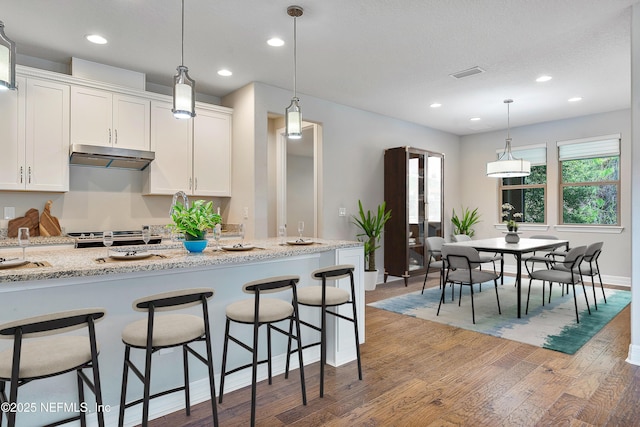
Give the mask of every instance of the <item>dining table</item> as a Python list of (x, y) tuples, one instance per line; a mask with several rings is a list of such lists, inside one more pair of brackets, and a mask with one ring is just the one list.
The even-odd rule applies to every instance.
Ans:
[(517, 299), (517, 317), (521, 318), (521, 292), (522, 254), (531, 253), (537, 251), (555, 249), (564, 246), (568, 251), (569, 247), (569, 241), (560, 239), (546, 239), (520, 238), (518, 242), (514, 243), (507, 243), (504, 237), (499, 237), (448, 243), (446, 244), (451, 245), (464, 246), (474, 248), (480, 252), (489, 252), (498, 253), (503, 254), (500, 265), (500, 272), (501, 280), (503, 280), (504, 264), (504, 254), (511, 254), (515, 256), (517, 266), (516, 275)]

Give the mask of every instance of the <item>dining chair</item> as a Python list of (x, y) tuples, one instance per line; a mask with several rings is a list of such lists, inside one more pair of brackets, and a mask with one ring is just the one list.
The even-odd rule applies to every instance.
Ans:
[(542, 303), (544, 307), (545, 299), (544, 287), (546, 282), (549, 282), (549, 304), (551, 300), (551, 291), (553, 283), (557, 283), (571, 285), (573, 289), (574, 303), (577, 323), (579, 323), (579, 317), (575, 287), (576, 284), (582, 284), (584, 294), (587, 307), (589, 314), (591, 313), (580, 269), (580, 265), (585, 254), (586, 246), (579, 246), (569, 250), (563, 260), (549, 263), (547, 269), (543, 269), (532, 271), (530, 277), (525, 314), (528, 314), (528, 310), (532, 280), (540, 280), (543, 282)]
[[(501, 312), (498, 291), (498, 284), (497, 280), (500, 276), (498, 274), (479, 270), (482, 260), (478, 252), (475, 248), (446, 244), (442, 246), (442, 255), (446, 260), (448, 268), (445, 278), (445, 283), (455, 283), (460, 284), (459, 306), (461, 305), (462, 285), (468, 285), (470, 289), (472, 313), (472, 320), (475, 325), (475, 312), (473, 294), (473, 284), (487, 282), (493, 280), (495, 289), (499, 315)], [(438, 316), (441, 306), (444, 302), (445, 292), (445, 287), (443, 286), (437, 313)]]
[[(492, 263), (493, 265), (494, 274), (497, 274), (496, 263), (498, 261), (502, 261), (503, 257), (502, 254), (495, 253), (492, 255), (486, 255), (480, 254), (479, 256), (481, 260), (481, 264)], [(470, 236), (462, 234), (458, 235), (453, 235), (453, 242), (459, 242), (470, 241), (472, 240)], [(479, 269), (482, 269), (481, 265)], [(481, 292), (481, 285), (480, 290)]]
[[(546, 251), (541, 254), (540, 251), (535, 251), (530, 255), (526, 255), (522, 256), (522, 261), (523, 261), (528, 274), (529, 276), (536, 263), (543, 264), (547, 264), (552, 260), (551, 251)], [(559, 238), (554, 235), (533, 235), (529, 238), (533, 239), (550, 240), (558, 240)], [(532, 264), (530, 270), (528, 263)]]
[[(594, 306), (597, 311), (597, 302), (594, 278), (596, 275), (599, 279), (600, 284), (605, 304), (606, 302), (606, 296), (604, 290), (599, 268), (598, 259), (602, 251), (603, 242), (596, 242), (587, 246), (583, 258), (582, 262), (579, 268), (573, 268), (583, 276), (591, 276), (592, 288), (594, 299)], [(559, 264), (558, 269), (566, 270), (567, 268), (563, 264)]]
[(428, 257), (428, 262), (423, 283), (422, 294), (424, 293), (429, 272), (431, 268), (435, 268), (439, 270), (440, 278), (440, 287), (444, 286), (444, 279), (445, 261), (442, 256), (441, 249), (445, 243), (445, 239), (439, 236), (426, 237), (426, 242)]

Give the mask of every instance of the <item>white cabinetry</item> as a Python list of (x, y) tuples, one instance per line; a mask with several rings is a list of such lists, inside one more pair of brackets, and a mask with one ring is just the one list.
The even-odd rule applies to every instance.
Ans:
[(0, 99), (1, 121), (0, 134), (3, 140), (3, 151), (8, 154), (0, 156), (0, 190), (20, 190), (60, 192), (69, 190), (68, 162), (70, 85), (32, 78), (18, 77), (18, 90), (6, 93)]
[(71, 96), (71, 143), (104, 146), (109, 146), (142, 150), (149, 150), (150, 138), (150, 103), (148, 99), (79, 86), (73, 86)]
[(153, 100), (151, 106), (151, 150), (155, 152), (155, 159), (145, 173), (144, 193), (149, 194), (172, 194), (181, 190), (190, 195), (200, 196), (227, 197), (231, 195), (231, 114), (224, 109), (197, 107), (195, 118), (187, 120), (176, 119), (171, 112), (172, 104)]

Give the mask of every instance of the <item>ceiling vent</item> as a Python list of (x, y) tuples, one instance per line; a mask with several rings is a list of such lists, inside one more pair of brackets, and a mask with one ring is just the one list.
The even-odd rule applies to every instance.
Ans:
[(477, 66), (476, 66), (469, 69), (450, 74), (450, 76), (457, 79), (461, 79), (470, 76), (478, 74), (483, 73), (486, 71), (481, 68)]

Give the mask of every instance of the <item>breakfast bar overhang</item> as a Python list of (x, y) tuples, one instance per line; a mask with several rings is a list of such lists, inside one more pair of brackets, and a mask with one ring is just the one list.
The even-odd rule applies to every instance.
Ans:
[[(315, 269), (338, 264), (353, 264), (355, 268), (356, 297), (360, 330), (360, 343), (364, 342), (364, 292), (362, 280), (364, 268), (364, 253), (361, 242), (319, 240), (308, 246), (280, 245), (276, 238), (254, 242), (255, 249), (248, 252), (216, 252), (209, 248), (203, 254), (189, 254), (177, 247), (158, 248), (156, 252), (164, 257), (147, 260), (100, 263), (95, 260), (105, 255), (105, 248), (82, 249), (38, 247), (29, 248), (31, 260), (48, 264), (52, 267), (0, 270), (0, 323), (51, 312), (90, 307), (105, 307), (107, 315), (95, 326), (100, 349), (99, 362), (107, 425), (116, 425), (121, 382), (124, 346), (121, 340), (122, 329), (130, 322), (140, 319), (142, 315), (131, 308), (134, 299), (157, 293), (191, 287), (210, 287), (216, 291), (209, 303), (216, 385), (219, 381), (225, 313), (225, 306), (232, 302), (249, 297), (242, 292), (242, 286), (249, 281), (279, 275), (300, 275), (299, 287), (314, 284), (309, 274)], [(77, 403), (74, 374), (64, 375), (21, 387), (18, 402), (28, 402), (32, 410), (17, 415), (21, 426), (36, 426), (59, 418), (51, 411), (63, 412)], [(157, 352), (153, 358), (152, 392), (178, 386), (182, 381), (182, 356), (179, 350)], [(329, 318), (327, 362), (337, 366), (356, 359), (352, 327)], [(197, 403), (210, 398), (205, 367), (194, 362), (190, 367), (191, 401)], [(153, 400), (150, 419), (184, 408), (184, 394), (175, 393)], [(274, 375), (284, 372), (287, 342), (284, 338), (273, 337)], [(251, 384), (250, 372), (239, 372), (226, 379), (225, 393)], [(313, 347), (304, 351), (304, 364), (319, 362), (319, 347)], [(240, 349), (229, 349), (229, 361), (245, 362), (250, 355)], [(301, 307), (301, 315), (319, 325), (320, 315), (317, 310)], [(125, 425), (139, 424), (140, 414), (136, 407), (126, 413)], [(303, 331), (303, 343), (317, 340), (317, 334), (306, 327)], [(142, 386), (137, 382), (130, 382), (129, 394), (141, 396)], [(18, 256), (18, 249), (2, 249), (2, 256)], [(0, 340), (0, 351), (10, 347), (10, 340)], [(266, 379), (266, 365), (259, 368), (259, 379)], [(336, 285), (348, 289), (349, 279), (342, 279)], [(292, 387), (300, 387), (294, 376), (289, 378)], [(96, 418), (90, 415), (90, 423)]]

